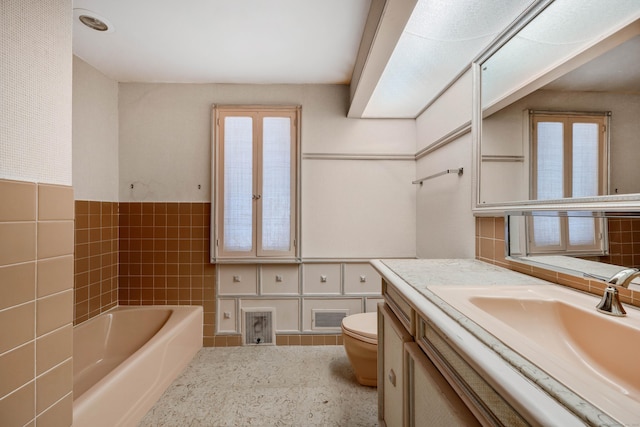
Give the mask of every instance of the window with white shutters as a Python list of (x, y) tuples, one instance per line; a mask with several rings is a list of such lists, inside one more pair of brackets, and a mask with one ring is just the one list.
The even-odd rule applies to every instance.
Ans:
[(297, 233), (298, 203), (297, 199), (298, 175), (298, 132), (300, 109), (295, 107), (215, 107), (214, 112), (214, 168), (215, 178), (214, 193), (215, 207), (213, 211), (215, 236), (212, 246), (214, 258), (295, 258), (297, 253)]

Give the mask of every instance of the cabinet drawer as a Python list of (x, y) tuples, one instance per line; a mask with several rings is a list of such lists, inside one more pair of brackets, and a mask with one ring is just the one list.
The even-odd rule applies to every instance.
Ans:
[(239, 333), (238, 326), (237, 307), (235, 299), (226, 299), (220, 298), (218, 300), (217, 323), (217, 332), (222, 334), (229, 333)]
[(263, 265), (261, 268), (261, 293), (265, 295), (295, 295), (299, 294), (299, 269), (298, 265)]
[(381, 295), (381, 277), (371, 265), (366, 263), (360, 264), (345, 264), (344, 273), (344, 290), (345, 294), (358, 294)]
[(303, 267), (303, 288), (304, 294), (340, 294), (341, 290), (341, 268), (340, 264), (305, 264)]
[(257, 266), (253, 265), (220, 265), (218, 268), (219, 275), (218, 290), (219, 295), (257, 295)]

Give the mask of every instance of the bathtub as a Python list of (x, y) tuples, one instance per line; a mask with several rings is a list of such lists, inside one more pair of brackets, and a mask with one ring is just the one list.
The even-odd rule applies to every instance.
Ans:
[(187, 365), (202, 346), (202, 306), (120, 306), (76, 326), (73, 333), (73, 427), (92, 427), (135, 426), (144, 416), (171, 383)]

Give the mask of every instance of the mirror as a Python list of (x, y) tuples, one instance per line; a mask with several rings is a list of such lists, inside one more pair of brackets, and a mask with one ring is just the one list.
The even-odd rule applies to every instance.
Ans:
[[(505, 215), (506, 235), (506, 255), (516, 261), (570, 274), (581, 276), (587, 275), (602, 279), (608, 278), (624, 268), (640, 268), (640, 212), (551, 211), (534, 211), (532, 212), (513, 212)], [(588, 248), (586, 243), (594, 243)]]
[[(474, 126), (476, 149), (476, 208), (526, 204), (537, 204), (568, 203), (587, 200), (592, 202), (624, 200), (640, 201), (640, 81), (640, 1), (620, 1), (604, 4), (600, 1), (558, 0), (534, 10), (501, 39), (477, 64), (476, 91)], [(603, 117), (602, 153), (596, 162), (601, 166), (599, 188), (583, 194), (564, 183), (565, 189), (559, 197), (538, 197), (535, 188), (544, 168), (532, 166), (539, 152), (531, 148), (538, 139), (530, 124), (534, 113), (561, 112), (599, 114)], [(571, 199), (576, 193), (588, 199)], [(562, 168), (551, 164), (547, 169)], [(565, 159), (571, 157), (565, 149)]]

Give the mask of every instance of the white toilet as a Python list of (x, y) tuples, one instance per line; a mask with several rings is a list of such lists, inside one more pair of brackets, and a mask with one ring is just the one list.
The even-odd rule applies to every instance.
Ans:
[(377, 386), (377, 312), (363, 313), (348, 316), (343, 319), (341, 325), (342, 329), (344, 346), (357, 380), (361, 385), (370, 386)]

